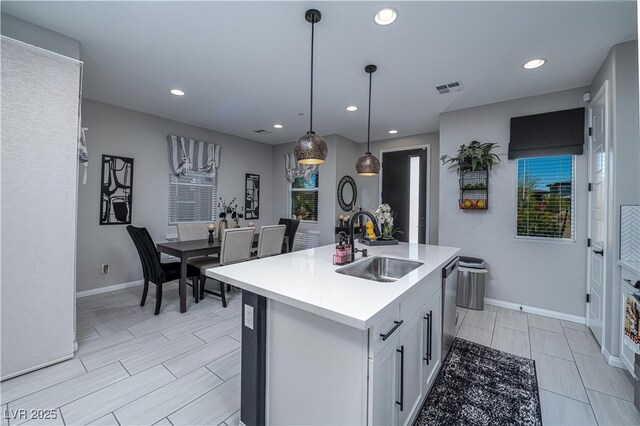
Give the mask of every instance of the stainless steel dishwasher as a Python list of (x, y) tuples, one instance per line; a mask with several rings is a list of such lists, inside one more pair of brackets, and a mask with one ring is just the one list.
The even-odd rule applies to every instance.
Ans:
[(458, 258), (455, 259), (442, 269), (442, 301), (443, 305), (442, 314), (442, 360), (444, 361), (453, 343), (455, 335), (457, 319), (456, 304), (456, 296), (458, 280)]

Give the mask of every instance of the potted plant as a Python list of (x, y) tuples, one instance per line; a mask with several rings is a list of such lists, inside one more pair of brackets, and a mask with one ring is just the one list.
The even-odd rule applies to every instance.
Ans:
[(376, 218), (381, 229), (381, 239), (386, 240), (392, 240), (395, 233), (403, 233), (398, 228), (394, 228), (394, 215), (389, 204), (382, 204), (375, 210), (374, 214)]
[(450, 168), (457, 168), (458, 173), (461, 174), (466, 171), (473, 171), (482, 170), (491, 171), (492, 167), (500, 162), (500, 158), (492, 150), (500, 146), (494, 143), (482, 143), (477, 141), (473, 141), (468, 145), (462, 144), (459, 149), (456, 156), (452, 157), (446, 154), (441, 156), (442, 165), (450, 163)]

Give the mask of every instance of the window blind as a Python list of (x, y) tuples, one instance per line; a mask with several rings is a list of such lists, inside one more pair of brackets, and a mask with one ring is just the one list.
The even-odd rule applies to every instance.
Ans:
[(575, 233), (575, 157), (570, 155), (560, 156), (518, 159), (517, 223), (517, 236), (522, 237), (565, 239), (574, 239)]
[(551, 156), (572, 155), (579, 155), (583, 153), (583, 146), (585, 142), (585, 108), (578, 108), (568, 110), (511, 118), (510, 131), (510, 140), (508, 150), (508, 158), (512, 159)]
[(170, 173), (169, 182), (169, 224), (174, 224), (180, 222), (211, 222), (216, 220), (216, 210), (217, 188), (215, 184), (203, 174), (199, 173), (187, 173), (181, 177)]
[(318, 219), (318, 200), (319, 178), (317, 170), (307, 179), (303, 176), (296, 178), (291, 182), (289, 196), (289, 216), (299, 220), (316, 222)]

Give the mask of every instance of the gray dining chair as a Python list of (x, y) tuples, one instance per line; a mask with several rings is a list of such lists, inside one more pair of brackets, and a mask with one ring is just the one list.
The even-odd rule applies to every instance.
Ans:
[[(208, 223), (184, 222), (180, 222), (176, 224), (179, 241), (201, 240), (208, 238)], [(199, 278), (200, 283), (207, 279), (204, 274), (207, 269), (218, 265), (218, 254), (213, 254), (209, 255), (192, 258), (188, 259), (188, 265), (198, 268), (201, 272)], [(194, 289), (195, 293), (194, 296), (196, 303), (199, 301), (199, 296), (201, 292), (198, 290)]]
[(179, 241), (184, 241), (206, 239), (208, 238), (208, 223), (181, 222), (176, 224), (178, 236)]
[(261, 228), (259, 240), (258, 244), (257, 257), (262, 258), (271, 256), (281, 254), (286, 230), (286, 225), (272, 225), (264, 226)]
[(220, 292), (216, 293), (205, 289), (206, 277), (205, 273), (206, 269), (217, 266), (221, 266), (246, 261), (250, 259), (254, 236), (254, 228), (233, 228), (224, 230), (221, 245), (219, 260), (213, 266), (201, 267), (200, 294), (200, 299), (204, 298), (204, 292), (215, 295), (221, 298), (223, 307), (227, 307), (225, 292), (224, 283), (220, 281)]

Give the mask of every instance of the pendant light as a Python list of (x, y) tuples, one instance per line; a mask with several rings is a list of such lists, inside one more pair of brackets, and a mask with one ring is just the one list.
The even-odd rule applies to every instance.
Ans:
[(380, 163), (378, 158), (370, 152), (370, 135), (371, 113), (371, 99), (372, 75), (377, 69), (377, 65), (367, 65), (365, 68), (365, 72), (369, 73), (369, 103), (368, 122), (367, 145), (367, 150), (365, 154), (359, 158), (356, 164), (356, 170), (358, 175), (367, 176), (374, 176), (378, 175), (380, 168)]
[(306, 134), (299, 138), (296, 143), (294, 151), (297, 162), (303, 164), (320, 164), (325, 162), (327, 155), (327, 145), (323, 138), (315, 134), (313, 130), (313, 81), (314, 37), (314, 27), (321, 19), (321, 15), (319, 11), (315, 9), (308, 9), (305, 14), (305, 18), (307, 22), (311, 23), (312, 27), (311, 34), (311, 69), (310, 114), (310, 123), (309, 130)]

